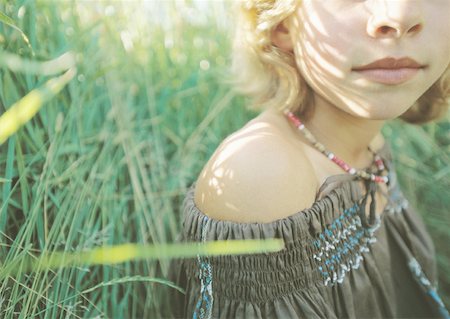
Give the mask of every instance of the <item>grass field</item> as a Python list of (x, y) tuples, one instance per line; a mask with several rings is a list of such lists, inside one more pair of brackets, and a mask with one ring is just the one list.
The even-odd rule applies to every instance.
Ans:
[[(228, 17), (223, 2), (143, 1), (1, 1), (0, 11), (10, 17), (18, 29), (0, 22), (0, 115), (30, 92), (37, 89), (46, 100), (35, 116), (0, 146), (0, 318), (159, 318), (165, 313), (161, 295), (167, 287), (167, 259), (137, 259), (109, 265), (77, 265), (56, 269), (41, 267), (32, 272), (16, 271), (26, 267), (20, 261), (53, 251), (79, 252), (98, 247), (134, 243), (142, 245), (172, 243), (180, 229), (180, 205), (188, 186), (194, 181), (203, 165), (223, 138), (257, 114), (244, 109), (244, 100), (235, 95), (226, 84), (230, 45)], [(393, 148), (400, 181), (407, 196), (423, 217), (434, 240), (438, 254), (440, 295), (450, 307), (450, 157), (449, 120), (415, 127), (395, 120), (382, 130)], [(66, 85), (62, 79), (59, 93), (48, 88), (47, 82), (74, 68)], [(70, 58), (51, 67), (36, 62), (53, 60), (68, 52)], [(21, 59), (15, 65), (8, 54)]]

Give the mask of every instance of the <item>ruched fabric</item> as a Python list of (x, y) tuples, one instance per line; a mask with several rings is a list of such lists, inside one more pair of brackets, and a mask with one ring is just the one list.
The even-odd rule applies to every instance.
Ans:
[(177, 241), (196, 242), (222, 240), (262, 239), (279, 238), (284, 239), (285, 247), (281, 252), (245, 255), (225, 255), (216, 257), (185, 259), (176, 259), (171, 262), (169, 279), (186, 291), (185, 295), (173, 289), (170, 298), (173, 317), (180, 318), (445, 318), (448, 314), (437, 292), (437, 272), (434, 246), (421, 218), (408, 204), (396, 182), (388, 145), (384, 146), (381, 155), (389, 166), (391, 182), (388, 193), (389, 201), (374, 227), (364, 228), (357, 213), (364, 194), (357, 180), (346, 174), (331, 176), (322, 186), (315, 203), (311, 207), (286, 218), (267, 223), (240, 223), (210, 219), (194, 203), (195, 182), (189, 189), (183, 204), (183, 227)]

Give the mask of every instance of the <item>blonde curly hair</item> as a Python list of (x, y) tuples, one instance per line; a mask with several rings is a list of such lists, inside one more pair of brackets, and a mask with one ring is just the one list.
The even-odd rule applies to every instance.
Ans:
[[(255, 110), (260, 110), (273, 107), (283, 110), (288, 109), (307, 119), (312, 115), (314, 102), (311, 88), (302, 77), (297, 68), (294, 54), (277, 48), (271, 41), (272, 32), (284, 21), (289, 23), (289, 19), (301, 4), (301, 0), (245, 0), (236, 4), (238, 19), (235, 34), (232, 69), (237, 91), (252, 98), (253, 103), (248, 108)], [(450, 93), (450, 64), (443, 74), (400, 118), (406, 122), (419, 124), (439, 119), (446, 115), (449, 107)]]

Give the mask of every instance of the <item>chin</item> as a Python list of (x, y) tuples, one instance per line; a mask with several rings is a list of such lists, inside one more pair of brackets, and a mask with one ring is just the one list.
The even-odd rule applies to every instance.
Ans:
[(391, 102), (387, 103), (368, 104), (358, 103), (356, 102), (348, 105), (347, 110), (348, 113), (356, 117), (365, 119), (370, 120), (378, 120), (382, 121), (391, 120), (397, 118), (407, 111), (410, 107), (409, 103), (403, 103), (406, 105), (399, 105)]
[(387, 110), (381, 111), (381, 113), (379, 109), (375, 110), (362, 110), (358, 112), (350, 112), (350, 114), (358, 118), (369, 120), (386, 121), (395, 119), (402, 115), (407, 109), (394, 112), (391, 111), (393, 110)]
[(371, 116), (367, 119), (373, 120), (384, 121), (392, 120), (397, 118), (402, 114), (390, 115), (377, 115), (379, 114)]

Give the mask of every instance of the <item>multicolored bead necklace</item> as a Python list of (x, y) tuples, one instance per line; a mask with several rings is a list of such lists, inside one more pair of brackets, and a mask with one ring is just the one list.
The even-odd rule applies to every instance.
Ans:
[(377, 183), (383, 183), (388, 184), (389, 180), (388, 176), (382, 175), (378, 175), (385, 170), (385, 166), (381, 157), (377, 154), (371, 151), (374, 155), (374, 162), (378, 170), (377, 170), (376, 174), (372, 173), (369, 173), (364, 170), (359, 170), (352, 167), (345, 162), (339, 158), (333, 153), (325, 149), (324, 145), (317, 141), (310, 131), (309, 131), (296, 115), (289, 110), (285, 110), (285, 114), (288, 118), (304, 135), (309, 142), (318, 150), (339, 166), (345, 171), (353, 175), (355, 175), (367, 180), (375, 181)]

